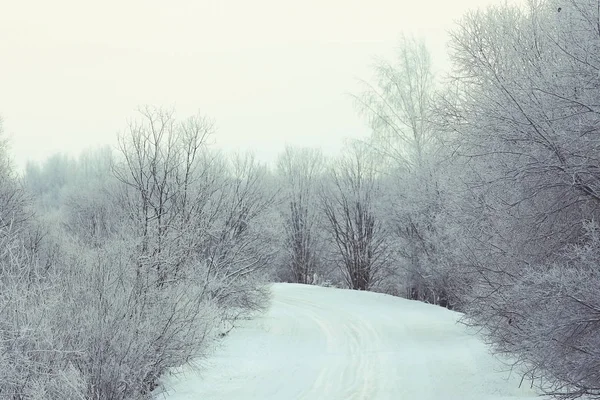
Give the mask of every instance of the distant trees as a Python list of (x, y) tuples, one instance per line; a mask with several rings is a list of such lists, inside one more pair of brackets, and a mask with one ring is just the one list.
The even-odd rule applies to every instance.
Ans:
[(7, 142), (3, 134), (3, 123), (0, 117), (0, 231), (8, 229), (14, 224), (18, 225), (24, 222), (27, 218), (27, 212), (25, 208), (26, 200), (22, 189), (16, 180), (13, 172), (8, 154)]
[(91, 247), (102, 247), (105, 241), (111, 239), (122, 228), (127, 216), (124, 205), (118, 201), (122, 188), (120, 184), (113, 176), (112, 169), (115, 162), (115, 155), (110, 147), (106, 147), (83, 153), (76, 161), (76, 173), (62, 190), (60, 204), (62, 209), (61, 214), (61, 221), (66, 232), (80, 241), (83, 245)]
[(306, 148), (298, 149), (287, 147), (279, 157), (277, 169), (282, 181), (284, 201), (283, 221), (285, 234), (284, 244), (286, 255), (285, 262), (296, 283), (314, 283), (316, 274), (321, 274), (322, 260), (319, 225), (320, 210), (317, 191), (319, 182), (323, 176), (325, 163), (323, 155), (319, 150)]
[(412, 37), (404, 36), (400, 39), (397, 49), (396, 59), (392, 62), (381, 60), (375, 66), (375, 84), (364, 82), (366, 88), (363, 93), (355, 97), (360, 111), (367, 117), (372, 129), (372, 145), (381, 156), (386, 160), (391, 168), (412, 171), (422, 168), (427, 157), (431, 156), (430, 148), (435, 139), (435, 132), (431, 123), (431, 112), (434, 93), (434, 80), (430, 54), (424, 43)]
[(448, 158), (442, 153), (439, 130), (434, 120), (435, 96), (435, 84), (430, 55), (424, 43), (414, 38), (405, 36), (401, 39), (393, 62), (381, 61), (375, 66), (375, 84), (366, 84), (366, 90), (356, 98), (359, 109), (367, 117), (373, 131), (369, 143), (380, 159), (380, 182), (384, 184), (386, 223), (396, 238), (394, 249), (397, 256), (399, 282), (391, 290), (411, 298), (444, 305), (455, 301), (451, 286), (452, 262), (448, 259), (449, 231), (449, 219), (442, 216), (450, 201), (445, 190), (443, 172), (448, 166)]
[(332, 247), (333, 260), (339, 268), (345, 282), (351, 289), (366, 290), (374, 288), (386, 274), (389, 260), (385, 229), (381, 219), (376, 212), (376, 204), (380, 191), (374, 159), (366, 147), (356, 142), (331, 166), (320, 195), (322, 207), (326, 220), (326, 228)]
[(0, 131), (0, 355), (0, 397), (10, 399), (37, 398), (76, 399), (85, 385), (71, 365), (71, 361), (78, 357), (78, 352), (68, 346), (69, 337), (59, 327), (67, 327), (58, 307), (62, 299), (62, 276), (53, 268), (54, 264), (44, 263), (47, 248), (42, 244), (43, 232), (38, 231), (26, 193), (13, 172), (8, 155), (8, 151)]

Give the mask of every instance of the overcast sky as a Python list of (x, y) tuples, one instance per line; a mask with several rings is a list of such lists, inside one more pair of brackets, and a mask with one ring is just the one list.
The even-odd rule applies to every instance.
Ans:
[(443, 68), (447, 31), (465, 11), (494, 1), (404, 0), (107, 0), (93, 2), (84, 0), (0, 0), (0, 114), (12, 142), (12, 154), (19, 167), (28, 159), (40, 160), (60, 150), (75, 155), (84, 149), (104, 144), (114, 145), (117, 132), (122, 131), (138, 106), (146, 104), (174, 107), (182, 118), (199, 111), (215, 120), (218, 130), (215, 139), (219, 146), (229, 149), (252, 149), (264, 160), (272, 160), (285, 144), (321, 146), (329, 153), (339, 148), (344, 138), (368, 134), (367, 125), (357, 114), (348, 93), (358, 93), (357, 78), (371, 78), (371, 66), (375, 56), (390, 57), (401, 32), (420, 35), (430, 44), (437, 65)]

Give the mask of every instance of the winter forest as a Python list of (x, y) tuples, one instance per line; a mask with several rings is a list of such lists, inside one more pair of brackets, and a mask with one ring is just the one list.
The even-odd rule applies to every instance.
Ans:
[(528, 383), (556, 399), (600, 398), (600, 91), (600, 6), (596, 0), (532, 0), (525, 6), (500, 5), (467, 14), (453, 28), (449, 45), (452, 69), (446, 76), (433, 76), (430, 53), (422, 41), (407, 35), (399, 44), (396, 58), (377, 63), (374, 81), (364, 81), (364, 91), (353, 94), (356, 108), (373, 130), (368, 140), (348, 142), (340, 158), (326, 158), (319, 149), (287, 147), (274, 166), (265, 165), (250, 154), (228, 154), (210, 146), (218, 126), (208, 115), (183, 117), (162, 106), (144, 106), (124, 124), (116, 146), (89, 150), (77, 158), (59, 153), (40, 163), (29, 163), (21, 175), (11, 162), (10, 144), (0, 143), (0, 399), (147, 399), (167, 370), (202, 358), (242, 320), (249, 319), (269, 306), (269, 282), (288, 282), (379, 292), (437, 305), (464, 313), (463, 323), (475, 328), (494, 353), (510, 357)]

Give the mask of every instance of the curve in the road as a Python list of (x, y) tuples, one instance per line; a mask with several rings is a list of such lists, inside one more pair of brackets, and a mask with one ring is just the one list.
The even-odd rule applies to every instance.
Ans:
[(276, 284), (272, 286), (273, 300), (269, 311), (259, 318), (247, 322), (228, 336), (219, 350), (205, 365), (206, 369), (200, 373), (192, 371), (165, 379), (164, 387), (168, 390), (157, 397), (172, 400), (271, 400), (381, 400), (386, 399), (431, 400), (500, 400), (538, 398), (529, 388), (519, 388), (520, 377), (508, 373), (501, 363), (488, 354), (486, 347), (462, 325), (455, 323), (461, 315), (445, 309), (381, 294), (290, 284)]

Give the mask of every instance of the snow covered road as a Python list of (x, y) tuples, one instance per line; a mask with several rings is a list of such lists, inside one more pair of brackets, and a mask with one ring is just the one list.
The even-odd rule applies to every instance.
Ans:
[(246, 322), (225, 339), (221, 348), (205, 364), (201, 373), (190, 371), (165, 379), (168, 400), (245, 400), (249, 399), (362, 400), (396, 399), (417, 400), (439, 399), (484, 400), (489, 399), (500, 400), (536, 398), (536, 394), (528, 388), (518, 388), (520, 379), (514, 374), (510, 379), (505, 367), (488, 354), (484, 344), (467, 333), (465, 326), (455, 323), (459, 314), (437, 307), (380, 294), (289, 284), (272, 285), (273, 301), (270, 310), (262, 317)]

